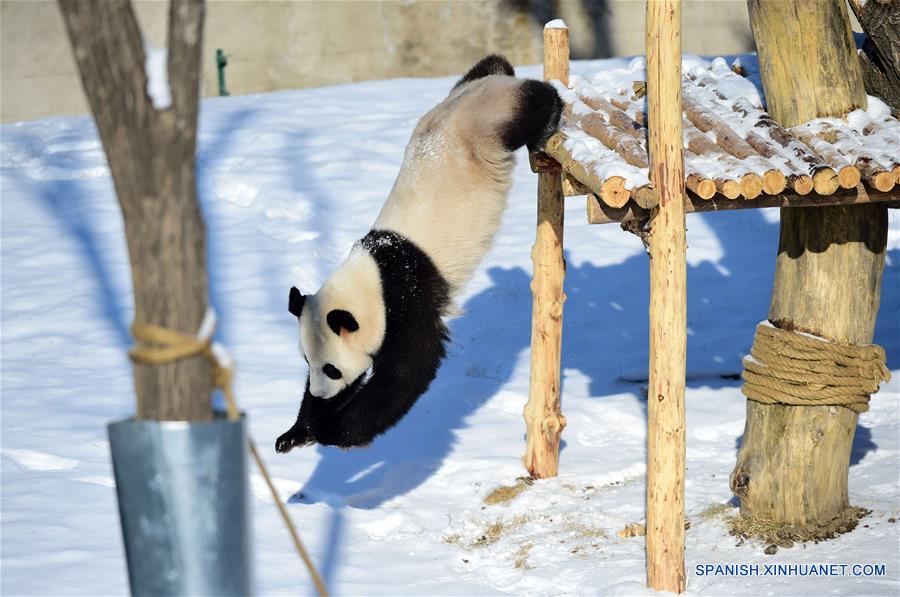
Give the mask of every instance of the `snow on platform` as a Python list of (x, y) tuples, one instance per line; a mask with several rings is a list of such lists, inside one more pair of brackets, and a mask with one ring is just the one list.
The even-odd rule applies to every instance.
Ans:
[[(779, 125), (764, 111), (762, 99), (754, 83), (737, 73), (746, 72), (739, 62), (730, 67), (723, 57), (707, 62), (688, 57), (683, 66), (685, 186), (695, 195), (707, 201), (718, 194), (723, 199), (755, 199), (762, 194), (777, 195), (785, 191), (800, 196), (827, 197), (843, 189), (856, 189), (861, 181), (873, 192), (889, 193), (900, 179), (900, 123), (883, 102), (870, 95), (867, 108), (851, 112), (847, 118), (819, 118), (787, 130)], [(570, 78), (568, 87), (555, 83), (566, 104), (560, 132), (548, 141), (546, 150), (579, 185), (595, 194), (610, 207), (623, 208), (630, 198), (642, 209), (655, 206), (649, 180), (644, 58), (640, 57), (619, 68), (585, 71)]]

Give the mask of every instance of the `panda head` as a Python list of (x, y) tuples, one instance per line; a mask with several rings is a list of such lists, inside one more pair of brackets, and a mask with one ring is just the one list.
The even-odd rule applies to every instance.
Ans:
[(374, 261), (363, 253), (354, 255), (334, 273), (316, 294), (305, 296), (294, 286), (289, 291), (289, 312), (298, 318), (300, 329), (300, 350), (309, 365), (309, 392), (314, 396), (326, 399), (331, 398), (369, 372), (373, 365), (373, 359), (384, 339), (385, 321), (380, 277)]

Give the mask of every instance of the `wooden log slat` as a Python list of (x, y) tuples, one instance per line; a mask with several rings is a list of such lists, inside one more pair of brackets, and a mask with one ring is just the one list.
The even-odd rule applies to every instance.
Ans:
[(793, 127), (790, 132), (799, 140), (811, 148), (827, 162), (837, 173), (839, 187), (846, 189), (852, 189), (859, 183), (861, 176), (858, 168), (852, 165), (830, 144), (801, 127)]
[[(645, 149), (637, 139), (626, 131), (613, 125), (605, 120), (604, 116), (599, 112), (583, 115), (575, 115), (570, 111), (569, 115), (572, 122), (576, 123), (584, 132), (599, 140), (608, 148), (614, 151), (624, 159), (626, 163), (639, 168), (649, 168), (649, 160)], [(696, 167), (687, 168), (686, 186), (700, 196), (706, 199), (713, 197), (716, 192), (715, 182), (705, 177)], [(639, 203), (656, 200), (656, 194), (646, 194), (642, 188), (634, 195)], [(608, 205), (617, 207), (618, 197), (615, 202)], [(629, 117), (628, 122), (633, 122)]]
[(685, 186), (703, 199), (711, 199), (716, 193), (716, 185), (713, 180), (705, 178), (696, 171), (691, 172), (685, 167), (685, 172), (690, 172), (685, 179)]
[(600, 97), (583, 94), (578, 94), (579, 99), (592, 109), (596, 111), (600, 111), (607, 119), (609, 123), (621, 130), (627, 135), (641, 139), (645, 139), (647, 134), (643, 124), (638, 122), (633, 119), (623, 110), (614, 105), (611, 101)]
[[(717, 82), (709, 77), (692, 75), (692, 83), (731, 103), (734, 111), (744, 119), (751, 119), (759, 130), (750, 132), (746, 139), (732, 129), (727, 120), (704, 105), (691, 93), (685, 95), (683, 126), (685, 138), (684, 158), (685, 186), (700, 198), (711, 199), (717, 194), (728, 199), (754, 200), (762, 194), (777, 195), (789, 187), (795, 195), (814, 194), (819, 199), (841, 189), (852, 189), (863, 179), (876, 190), (884, 193), (900, 182), (900, 163), (879, 161), (854, 138), (843, 144), (844, 152), (834, 146), (835, 138), (848, 138), (843, 131), (826, 129), (818, 134), (797, 127), (789, 130), (779, 125), (745, 98), (729, 98), (718, 89)], [(595, 112), (574, 116), (571, 105), (566, 108), (570, 120), (609, 149), (616, 152), (626, 163), (639, 168), (647, 168), (649, 163), (644, 142), (647, 136), (646, 115), (635, 105), (638, 99), (624, 94), (607, 98), (579, 90), (576, 97)], [(630, 198), (641, 208), (649, 209), (657, 205), (658, 197), (651, 185), (625, 190), (623, 179), (602, 182), (588, 167), (583, 174), (576, 169), (570, 174), (571, 182), (563, 185), (567, 195), (595, 192), (612, 208), (621, 209)], [(710, 158), (722, 160), (733, 175), (709, 178), (701, 161)]]
[[(840, 182), (838, 174), (823, 157), (817, 154), (813, 149), (796, 138), (787, 130), (776, 122), (766, 113), (755, 106), (745, 97), (731, 98), (719, 90), (717, 81), (709, 75), (695, 75), (689, 77), (697, 86), (707, 89), (721, 99), (729, 102), (733, 110), (745, 119), (753, 122), (754, 127), (767, 132), (769, 138), (759, 132), (754, 131), (747, 135), (747, 142), (764, 156), (769, 158), (778, 156), (784, 159), (777, 147), (779, 146), (787, 151), (792, 162), (791, 166), (798, 169), (793, 178), (795, 192), (803, 192), (809, 185), (802, 168), (807, 169), (812, 179), (812, 187), (816, 193), (825, 195), (833, 193), (839, 188)], [(852, 177), (845, 182), (852, 182)], [(800, 162), (807, 166), (801, 167)]]
[(796, 138), (786, 129), (773, 120), (770, 116), (757, 108), (746, 98), (735, 98), (732, 104), (732, 109), (745, 118), (754, 121), (754, 126), (766, 131), (771, 141), (764, 136), (755, 132), (748, 136), (748, 142), (759, 151), (758, 143), (763, 143), (777, 148), (779, 146), (789, 152), (793, 158), (807, 165), (812, 179), (815, 192), (822, 195), (827, 195), (836, 191), (840, 187), (837, 173), (827, 164), (826, 160)]
[[(778, 149), (768, 142), (757, 133), (751, 132), (747, 137), (746, 142), (762, 156), (765, 158), (776, 158), (783, 159)], [(802, 195), (810, 193), (814, 190), (814, 182), (810, 175), (799, 172), (789, 172), (786, 177), (787, 184), (791, 187), (794, 192)]]
[(704, 109), (702, 105), (697, 103), (688, 95), (684, 95), (684, 112), (690, 122), (700, 130), (704, 132), (712, 131), (716, 135), (717, 143), (722, 149), (739, 159), (747, 159), (760, 155), (758, 151), (732, 129), (724, 119)]
[(630, 197), (630, 190), (625, 188), (625, 180), (617, 175), (602, 181), (595, 172), (573, 158), (570, 152), (564, 147), (568, 138), (564, 132), (558, 130), (546, 143), (544, 151), (559, 162), (564, 170), (593, 192), (598, 195), (610, 206), (620, 207), (626, 204)]
[[(741, 196), (741, 186), (737, 181), (728, 179), (716, 178), (714, 181), (717, 192), (729, 199), (736, 199)], [(761, 181), (760, 183), (760, 191), (761, 189)]]
[(879, 191), (885, 192), (894, 187), (895, 177), (891, 168), (883, 164), (856, 139), (848, 135), (842, 130), (824, 122), (816, 133), (816, 136), (833, 145), (838, 152), (846, 158), (854, 166), (858, 168), (863, 179), (871, 186)]
[[(613, 150), (631, 165), (640, 168), (650, 168), (645, 148), (640, 142), (646, 130), (634, 121), (625, 113), (600, 98), (579, 96), (579, 99), (596, 112), (589, 114), (576, 116), (571, 106), (566, 106), (565, 115), (586, 133), (600, 141), (609, 149)], [(650, 209), (657, 205), (658, 197), (650, 184), (632, 188), (630, 198), (643, 208)]]
[[(776, 196), (761, 195), (758, 199), (742, 201), (718, 200), (704, 200), (690, 193), (685, 200), (685, 213), (700, 213), (749, 209), (758, 209), (776, 207), (817, 207), (843, 205), (861, 205), (875, 203), (900, 202), (900, 194), (893, 192), (883, 192), (870, 189), (860, 183), (855, 189), (841, 190), (826, 196), (815, 194), (801, 195), (787, 192)], [(611, 208), (607, 206), (591, 205), (589, 196), (588, 213), (588, 224), (603, 224), (619, 222), (635, 219), (645, 219), (650, 217), (650, 212), (631, 202), (619, 208)]]
[[(610, 127), (614, 128), (618, 136), (625, 135), (641, 140), (647, 138), (647, 130), (643, 124), (644, 119), (643, 113), (639, 111), (641, 122), (632, 119), (627, 112), (616, 106), (611, 102), (599, 97), (578, 95), (580, 99), (590, 108), (598, 111), (608, 119)], [(685, 169), (685, 185), (697, 194), (705, 199), (713, 198), (718, 188), (715, 181), (706, 178), (700, 169), (696, 167), (697, 156), (690, 152), (686, 151), (684, 157), (686, 162)], [(637, 204), (648, 209), (657, 205), (658, 196), (650, 184), (639, 188), (632, 192), (632, 197)], [(637, 146), (641, 149), (643, 164), (638, 159), (631, 161), (619, 151), (619, 147), (611, 148), (624, 157), (629, 164), (642, 168), (648, 168), (649, 164), (645, 147), (638, 142)], [(602, 140), (607, 147), (610, 147), (608, 143)]]
[[(760, 193), (756, 190), (756, 186), (762, 187), (762, 182), (756, 180), (760, 176), (746, 171), (746, 167), (733, 156), (724, 151), (686, 119), (683, 119), (683, 128), (688, 144), (684, 154), (686, 174), (686, 186), (697, 194), (710, 199), (717, 191), (723, 193), (729, 198), (736, 198), (742, 193), (751, 199)], [(730, 166), (741, 169), (745, 172), (740, 182), (724, 179), (712, 180), (707, 178), (697, 166), (696, 163), (698, 156), (712, 152), (721, 159), (727, 159)], [(622, 98), (613, 98), (609, 100), (610, 108), (617, 110), (637, 126), (645, 127), (646, 117), (642, 111), (636, 111), (634, 120), (627, 113), (633, 101)], [(774, 180), (770, 186), (770, 192), (775, 193), (783, 191), (785, 178), (779, 171), (772, 169)], [(642, 136), (646, 135), (646, 128), (640, 128), (637, 133)], [(766, 167), (771, 166), (757, 157), (760, 161), (756, 164)]]
[[(609, 100), (612, 105), (627, 114), (629, 109), (633, 107), (634, 101), (626, 98), (623, 95), (618, 97), (613, 97)], [(643, 127), (646, 127), (646, 116), (642, 110), (635, 110), (633, 121)]]
[(649, 162), (646, 151), (635, 137), (631, 136), (623, 130), (612, 125), (604, 119), (603, 113), (595, 112), (584, 115), (570, 114), (570, 120), (581, 128), (584, 132), (600, 141), (605, 146), (620, 155), (628, 164), (640, 168), (649, 168)]
[[(763, 159), (778, 154), (774, 149), (768, 148), (763, 152), (736, 133), (724, 119), (706, 110), (692, 98), (685, 96), (684, 100), (685, 114), (690, 122), (702, 132), (707, 132), (711, 131), (716, 135), (717, 145), (725, 151), (738, 159), (752, 161), (760, 165), (765, 164), (767, 169), (763, 179), (763, 190), (770, 194), (780, 192), (776, 190), (780, 185), (781, 177), (771, 174), (774, 165)], [(788, 181), (792, 183), (792, 188), (799, 193), (810, 192), (812, 188), (812, 178), (805, 175), (796, 175)]]
[[(739, 176), (739, 180), (721, 179), (715, 181), (718, 191), (733, 200), (742, 194), (745, 198), (752, 199), (759, 195), (764, 189), (764, 181), (762, 177), (748, 170), (746, 163), (739, 160), (719, 147), (716, 143), (692, 124), (689, 119), (683, 118), (683, 125), (687, 147), (691, 152), (708, 157), (713, 157), (726, 163), (729, 170)], [(765, 172), (771, 179), (769, 188), (770, 194), (781, 192), (786, 184), (784, 175), (760, 158), (756, 164), (762, 168), (768, 168)]]
[(896, 183), (896, 178), (893, 171), (888, 169), (882, 164), (876, 160), (861, 156), (856, 159), (855, 165), (859, 170), (864, 179), (874, 188), (882, 192), (890, 191)]
[(565, 197), (584, 195), (590, 194), (594, 192), (586, 186), (573, 177), (571, 174), (566, 173), (563, 177), (562, 184), (563, 193)]
[(633, 188), (631, 192), (631, 200), (640, 207), (648, 210), (657, 207), (658, 203), (658, 194), (651, 184)]

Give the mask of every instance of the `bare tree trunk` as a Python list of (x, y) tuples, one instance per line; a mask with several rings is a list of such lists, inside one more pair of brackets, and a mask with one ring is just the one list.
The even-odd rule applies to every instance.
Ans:
[[(168, 35), (168, 75), (171, 91), (171, 106), (157, 111), (148, 95), (144, 43), (129, 0), (60, 0), (60, 6), (84, 87), (105, 150), (124, 220), (133, 281), (136, 321), (162, 326), (189, 335), (195, 334), (205, 313), (208, 297), (204, 226), (196, 197), (195, 160), (202, 39), (205, 6), (203, 0), (171, 0)], [(201, 356), (162, 365), (134, 364), (134, 374), (138, 419), (177, 420), (202, 420), (212, 417), (210, 401), (212, 382), (210, 364)]]
[[(886, 206), (880, 204), (799, 209), (783, 207), (774, 285), (768, 319), (779, 328), (811, 333), (837, 343), (857, 345), (871, 343), (879, 301), (887, 229)], [(830, 520), (848, 506), (848, 467), (858, 414), (843, 407), (766, 404), (748, 400), (745, 433), (731, 480), (732, 491), (740, 498), (742, 514), (795, 524)], [(794, 126), (817, 116), (840, 116), (866, 104), (859, 64), (853, 47), (846, 6), (840, 2), (810, 2), (806, 0), (748, 0), (769, 112), (784, 127)]]
[(850, 5), (867, 36), (860, 58), (865, 86), (867, 92), (880, 98), (896, 110), (900, 110), (900, 3), (895, 0), (875, 0), (867, 2), (860, 0), (849, 0)]

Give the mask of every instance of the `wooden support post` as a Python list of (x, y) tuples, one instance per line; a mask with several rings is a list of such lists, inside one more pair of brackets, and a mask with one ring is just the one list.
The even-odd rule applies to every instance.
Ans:
[[(882, 203), (809, 209), (783, 208), (775, 277), (768, 319), (777, 327), (811, 333), (841, 344), (868, 344), (872, 339), (879, 302), (887, 228), (886, 208)], [(742, 514), (793, 524), (828, 521), (848, 506), (848, 466), (858, 414), (842, 407), (769, 405), (748, 400), (746, 425), (730, 488), (740, 498)], [(859, 61), (853, 44), (845, 2), (769, 1), (749, 0), (750, 15), (770, 115), (784, 127), (791, 127), (819, 116), (841, 116), (866, 104)]]
[(682, 592), (685, 587), (684, 556), (685, 384), (686, 334), (686, 255), (683, 160), (681, 62), (681, 0), (648, 0), (646, 21), (647, 85), (651, 182), (659, 192), (659, 207), (652, 220), (652, 238), (650, 244), (650, 355), (648, 400), (646, 568), (648, 586), (659, 591)]
[[(565, 267), (563, 245), (564, 198), (560, 173), (539, 173), (538, 178), (538, 213), (536, 239), (532, 252), (534, 275), (532, 282), (533, 303), (531, 353), (531, 370), (529, 398), (524, 410), (527, 432), (527, 446), (522, 462), (533, 478), (549, 478), (557, 475), (560, 437), (566, 421), (559, 407), (562, 321), (564, 299), (563, 284)], [(544, 29), (544, 80), (557, 79), (568, 85), (568, 63), (569, 57), (568, 28), (562, 27)]]

